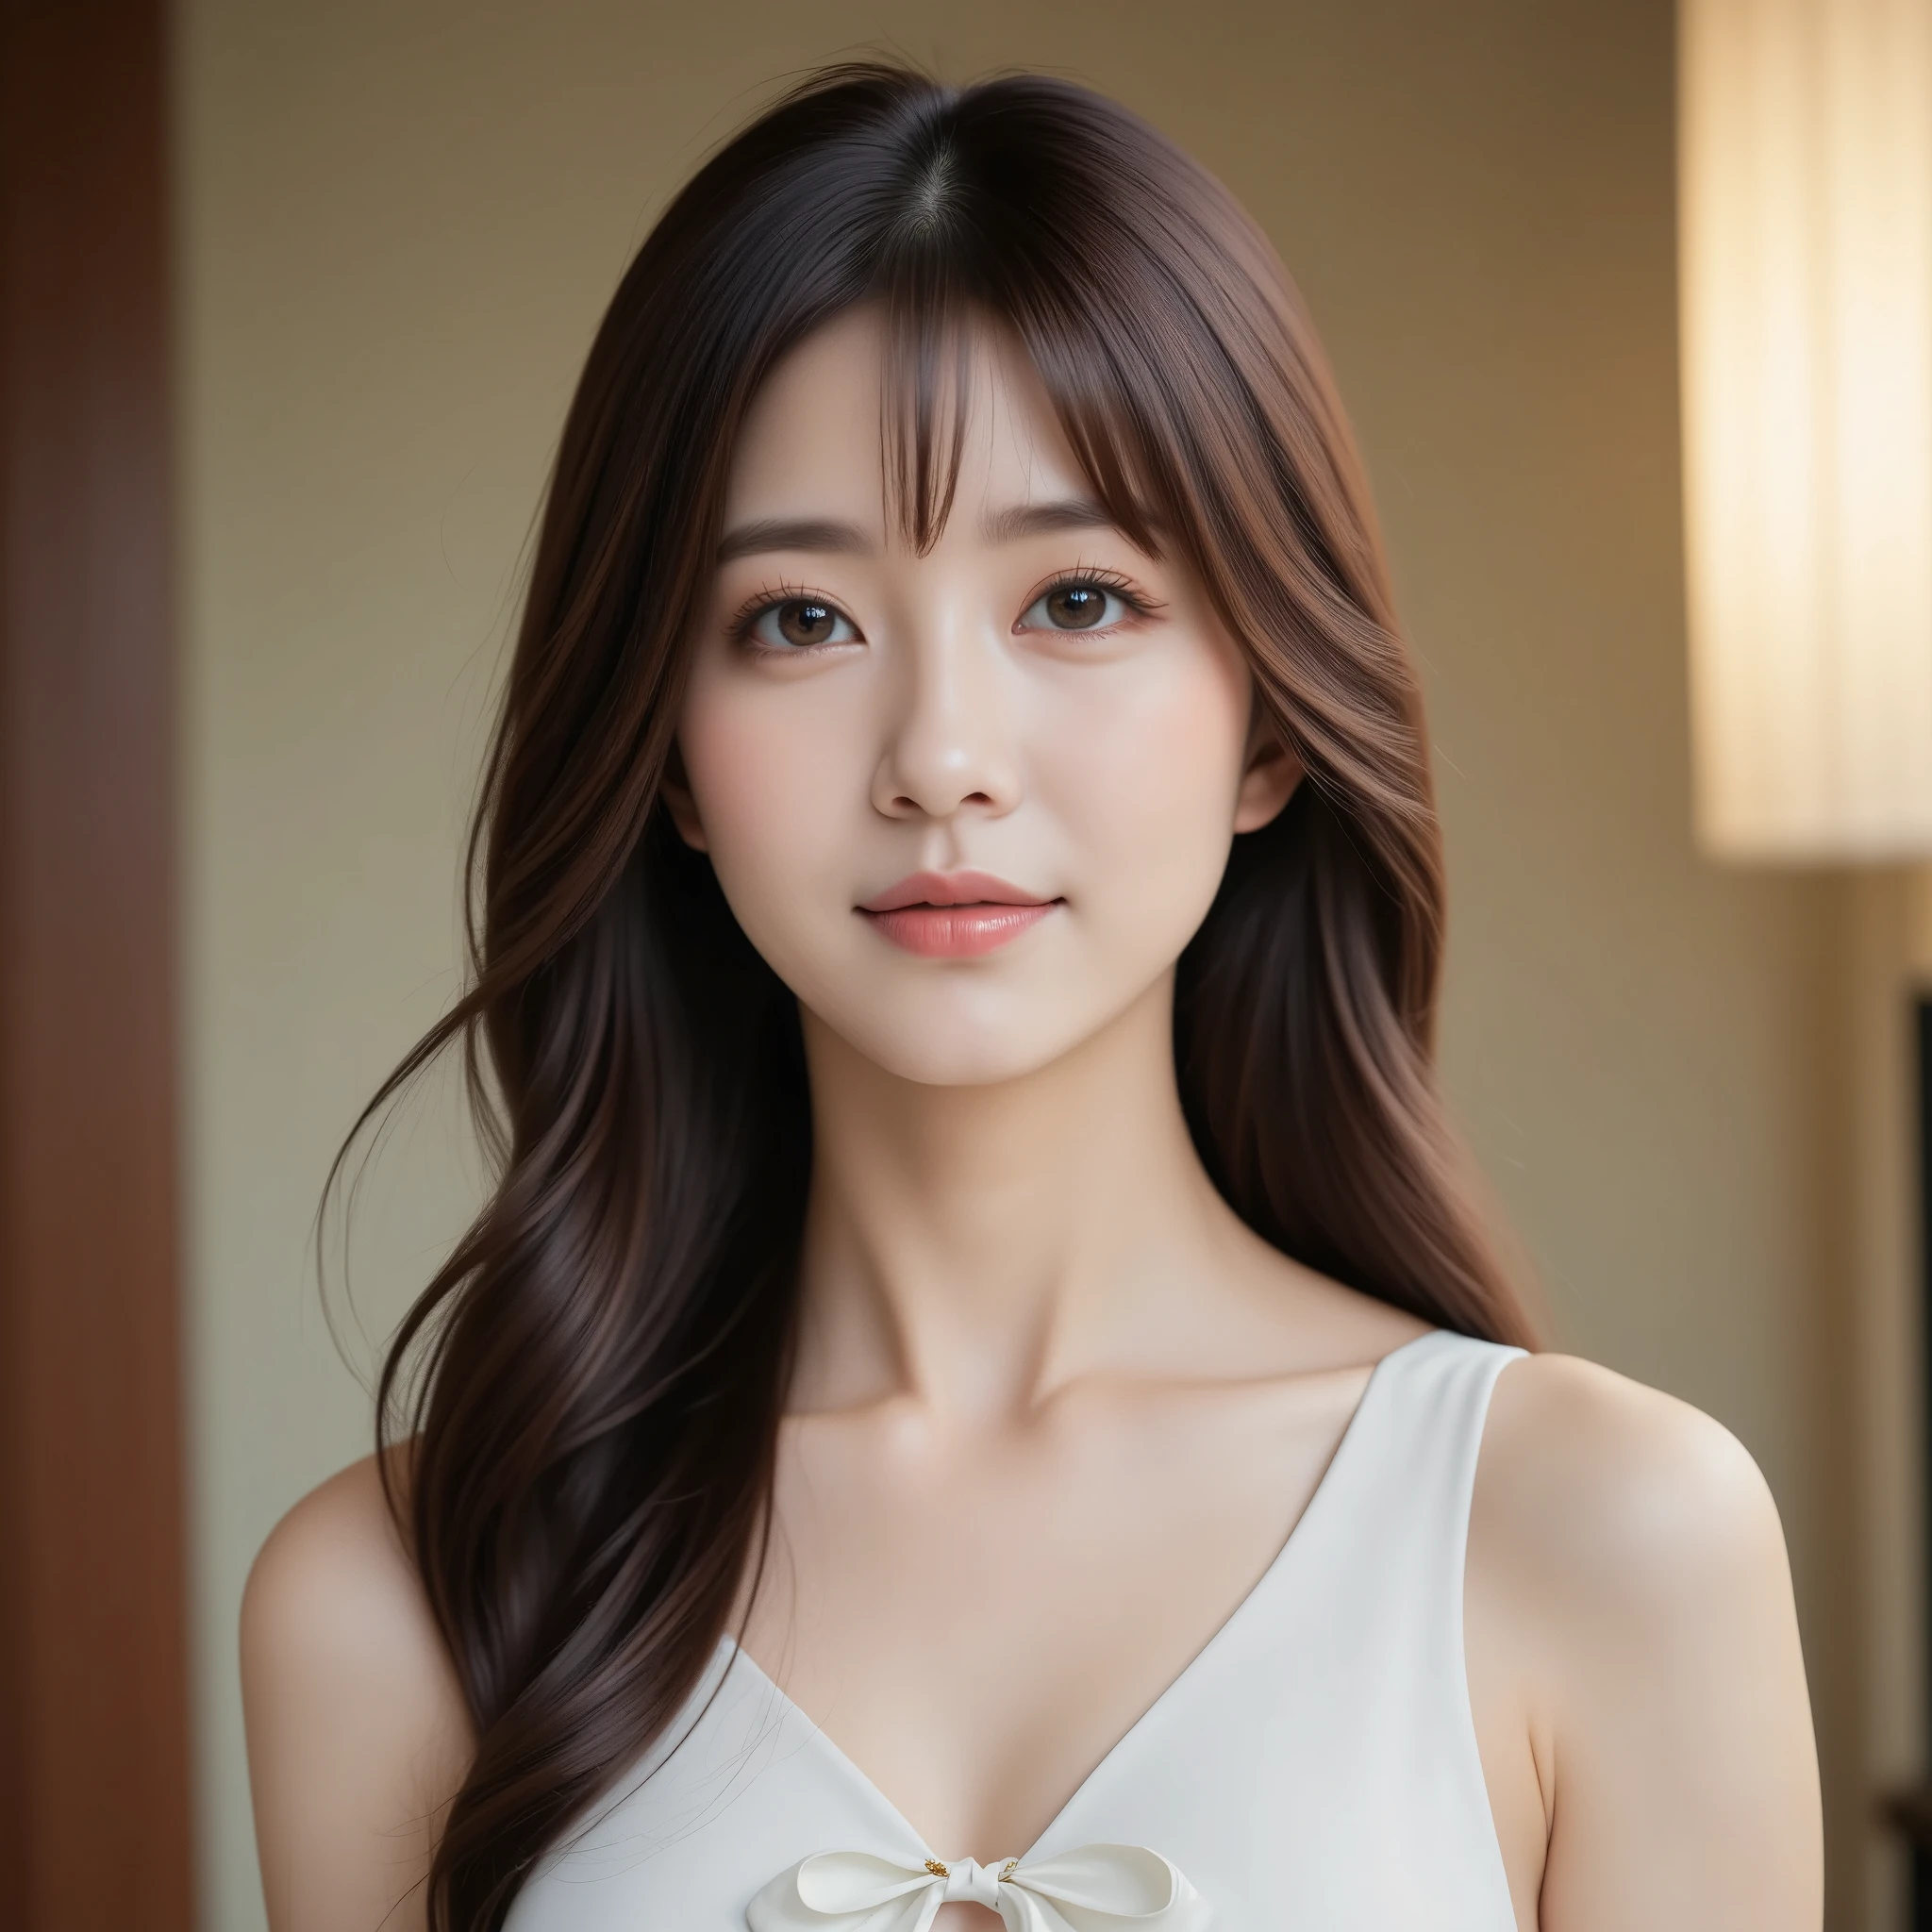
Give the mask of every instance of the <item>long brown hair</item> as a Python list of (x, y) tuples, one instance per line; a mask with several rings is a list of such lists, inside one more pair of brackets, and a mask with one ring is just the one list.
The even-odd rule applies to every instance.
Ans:
[(1238, 839), (1216, 901), (1178, 968), (1176, 1069), (1198, 1153), (1235, 1211), (1283, 1253), (1439, 1324), (1496, 1340), (1527, 1340), (1530, 1325), (1490, 1246), (1432, 1078), (1444, 883), (1418, 683), (1396, 625), (1372, 506), (1331, 378), (1297, 295), (1261, 235), (1214, 179), (1120, 106), (1063, 81), (1015, 75), (956, 91), (898, 68), (863, 65), (821, 74), (721, 149), (668, 208), (622, 281), (595, 340), (563, 430), (471, 848), (473, 989), (384, 1086), (369, 1116), (445, 1047), (459, 1042), (498, 1174), (492, 1197), (405, 1321), (381, 1376), (379, 1432), (409, 1472), (391, 1491), (474, 1716), (478, 1749), (442, 1832), (428, 1886), (435, 1932), (492, 1932), (533, 1864), (667, 1727), (702, 1675), (760, 1544), (791, 1349), (797, 1257), (810, 1169), (810, 1121), (795, 1001), (738, 928), (707, 861), (675, 838), (658, 795), (678, 717), (684, 647), (709, 584), (728, 462), (750, 399), (786, 350), (853, 304), (878, 304), (892, 345), (891, 476), (909, 539), (929, 544), (951, 502), (959, 331), (977, 317), (1008, 327), (1032, 359), (1095, 494), (1133, 541), (1186, 559), (1247, 652), (1259, 702), (1308, 776), (1272, 825)]

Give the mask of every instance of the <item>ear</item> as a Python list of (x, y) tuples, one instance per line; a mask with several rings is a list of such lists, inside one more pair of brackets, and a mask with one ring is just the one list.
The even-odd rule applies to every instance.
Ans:
[(679, 745), (674, 741), (659, 785), (659, 792), (678, 834), (688, 846), (698, 852), (708, 852), (708, 845), (700, 815), (690, 784)]
[(1292, 750), (1282, 741), (1263, 708), (1257, 704), (1250, 729), (1245, 766), (1237, 797), (1233, 830), (1237, 833), (1257, 830), (1272, 822), (1283, 809), (1305, 774), (1305, 767)]

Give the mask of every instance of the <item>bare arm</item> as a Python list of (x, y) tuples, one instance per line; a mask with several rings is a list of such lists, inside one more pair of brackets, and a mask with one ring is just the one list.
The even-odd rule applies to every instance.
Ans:
[(1524, 1854), (1530, 1832), (1510, 1827), (1507, 1771), (1497, 1812), (1521, 1918), (1552, 1932), (1817, 1932), (1822, 1918), (1823, 1865), (1817, 1764), (1788, 1564), (1775, 1507), (1753, 1461), (1728, 1432), (1690, 1407), (1580, 1361), (1544, 1357), (1512, 1366), (1499, 1383), (1478, 1476), (1470, 1543), (1469, 1626), (1472, 1690), (1492, 1716), (1483, 1753), (1500, 1761), (1492, 1713), (1508, 1705), (1540, 1830), (1534, 1861)]
[(460, 1691), (418, 1580), (388, 1514), (373, 1457), (344, 1472), (303, 1500), (273, 1533), (251, 1572), (242, 1615), (242, 1668), (252, 1792), (271, 1932), (423, 1932), (423, 1884), (441, 1821), (466, 1766), (472, 1743)]

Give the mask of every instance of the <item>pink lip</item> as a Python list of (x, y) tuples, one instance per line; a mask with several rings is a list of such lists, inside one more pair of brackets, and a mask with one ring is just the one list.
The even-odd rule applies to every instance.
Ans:
[(908, 952), (930, 958), (965, 958), (986, 954), (1014, 940), (1043, 919), (1060, 902), (1040, 897), (989, 874), (971, 871), (949, 874), (919, 873), (903, 879), (857, 908), (888, 939)]

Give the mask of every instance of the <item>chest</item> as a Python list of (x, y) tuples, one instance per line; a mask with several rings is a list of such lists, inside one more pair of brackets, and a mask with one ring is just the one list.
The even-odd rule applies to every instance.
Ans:
[(934, 1842), (992, 1859), (1034, 1841), (1081, 1780), (1183, 1671), (1271, 1566), (1324, 1474), (1365, 1379), (1353, 1373), (1288, 1391), (1264, 1386), (1054, 1417), (1034, 1431), (950, 1439), (888, 1415), (867, 1427), (798, 1428), (788, 1439), (777, 1477), (773, 1554), (744, 1636), (748, 1652)]
[[(1232, 1569), (1218, 1575), (1212, 1634), (1189, 1630), (1179, 1670), (1148, 1690), (1149, 1671), (1103, 1724), (1099, 1701), (1071, 1702), (1030, 1731), (1026, 1705), (1063, 1680), (1106, 1689), (1078, 1650), (1084, 1626), (1099, 1649), (1141, 1615), (1133, 1594), (1183, 1600), (1203, 1550), (1174, 1499), (1199, 1473), (1146, 1488), (1161, 1506), (1070, 1513), (1019, 1514), (1022, 1546), (999, 1521), (1000, 1472), (975, 1486), (991, 1512), (924, 1515), (901, 1502), (965, 1494), (883, 1482), (864, 1521), (795, 1548), (795, 1529), (774, 1546), (771, 1602), (799, 1611), (751, 1626), (784, 1684), (727, 1638), (684, 1714), (519, 1892), (506, 1932), (632, 1932), (641, 1924), (741, 1932), (774, 1897), (802, 1908), (806, 1863), (836, 1854), (897, 1887), (891, 1911), (795, 1918), (827, 1932), (931, 1924), (936, 1864), (1016, 1859), (1023, 1873), (1121, 1847), (1159, 1855), (1205, 1903), (1214, 1932), (1517, 1932), (1519, 1918), (1490, 1799), (1463, 1644), (1462, 1602), (1470, 1496), (1488, 1391), (1506, 1352), (1452, 1337), (1427, 1337), (1383, 1363), (1327, 1462), (1291, 1531), (1231, 1610), (1225, 1599)], [(1082, 1741), (1004, 1813), (986, 1781), (1071, 1722), (1090, 1726)], [(830, 1472), (803, 1457), (790, 1465), (791, 1524)], [(1037, 1656), (1058, 1641), (1050, 1669), (1006, 1648), (1008, 1600), (1032, 1607), (1017, 1621)], [(911, 1607), (958, 1647), (951, 1653), (897, 1635)], [(987, 1741), (971, 1779), (944, 1782), (944, 1758)], [(978, 1908), (947, 1904), (943, 1932), (991, 1930)], [(1091, 1912), (1092, 1932), (1124, 1932), (1132, 1919)], [(816, 1685), (828, 1701), (809, 1709), (788, 1692)], [(1124, 1538), (1144, 1553), (1127, 1565), (1107, 1556)], [(998, 1678), (999, 1657), (1022, 1673), (1017, 1684)], [(1212, 1517), (1231, 1487), (1198, 1503)], [(1028, 1583), (1063, 1568), (1077, 1581)]]

